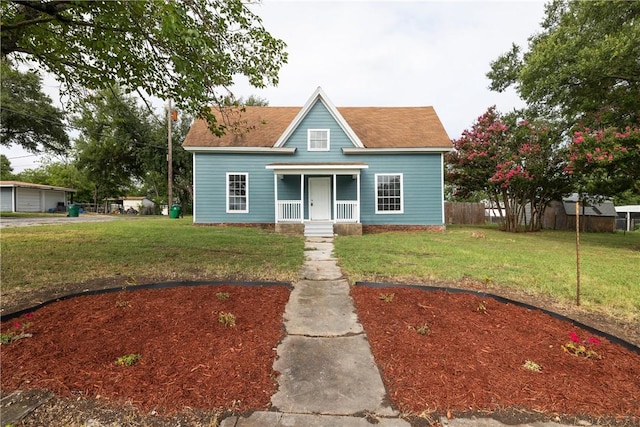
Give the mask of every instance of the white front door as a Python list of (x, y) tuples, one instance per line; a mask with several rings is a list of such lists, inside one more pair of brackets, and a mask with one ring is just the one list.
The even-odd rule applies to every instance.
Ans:
[(323, 177), (321, 178), (309, 178), (309, 216), (310, 220), (331, 220), (331, 179), (328, 177)]

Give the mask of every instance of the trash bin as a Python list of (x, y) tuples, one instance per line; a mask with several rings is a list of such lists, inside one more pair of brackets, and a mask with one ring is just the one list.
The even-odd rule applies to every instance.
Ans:
[(78, 217), (79, 215), (80, 210), (80, 206), (75, 204), (73, 204), (68, 206), (68, 216), (71, 217)]
[(180, 205), (172, 205), (170, 211), (170, 218), (179, 218), (181, 209)]

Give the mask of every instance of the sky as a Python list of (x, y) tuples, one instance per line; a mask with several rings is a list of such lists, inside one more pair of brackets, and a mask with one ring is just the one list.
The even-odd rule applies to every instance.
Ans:
[[(319, 85), (336, 106), (434, 106), (450, 138), (456, 139), (489, 107), (495, 104), (502, 113), (525, 105), (513, 90), (501, 93), (488, 90), (489, 81), (486, 75), (493, 60), (510, 49), (512, 42), (526, 48), (528, 38), (539, 31), (544, 12), (544, 1), (457, 1), (451, 0), (429, 1), (373, 1), (369, 0), (307, 1), (264, 0), (261, 4), (251, 5), (252, 10), (262, 19), (264, 27), (274, 36), (286, 41), (289, 60), (280, 71), (278, 86), (261, 89), (252, 88), (243, 77), (230, 89), (237, 97), (255, 95), (267, 100), (271, 106), (302, 106)], [(39, 166), (38, 158), (15, 148), (2, 147), (2, 152), (9, 157), (15, 172)], [(45, 78), (47, 94), (55, 90), (56, 82)]]

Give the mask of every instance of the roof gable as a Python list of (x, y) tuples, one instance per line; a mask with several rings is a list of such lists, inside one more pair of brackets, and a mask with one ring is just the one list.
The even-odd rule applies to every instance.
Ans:
[(221, 107), (212, 109), (220, 124), (225, 127), (225, 135), (218, 137), (210, 132), (205, 121), (197, 119), (190, 129), (183, 144), (186, 149), (195, 151), (199, 148), (208, 149), (241, 148), (282, 149), (288, 140), (317, 102), (321, 102), (355, 147), (367, 149), (429, 149), (449, 151), (453, 145), (433, 107), (335, 107), (319, 86), (302, 108), (292, 107), (248, 106), (241, 109), (237, 107)]
[(274, 145), (276, 147), (282, 147), (314, 106), (317, 102), (321, 102), (354, 145), (355, 146), (361, 148), (365, 147), (344, 118), (328, 98), (322, 89), (318, 87), (305, 104)]

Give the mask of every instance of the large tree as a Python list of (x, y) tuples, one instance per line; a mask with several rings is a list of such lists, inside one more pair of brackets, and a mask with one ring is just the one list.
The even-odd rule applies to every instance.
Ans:
[(597, 123), (602, 127), (614, 126), (619, 128), (640, 123), (640, 2), (612, 0), (584, 1), (554, 0), (547, 4), (541, 32), (530, 37), (527, 50), (513, 44), (512, 49), (491, 63), (491, 71), (487, 74), (491, 81), (490, 89), (500, 91), (514, 85), (521, 96), (529, 105), (548, 115), (556, 114), (565, 119), (567, 129), (581, 122), (587, 126)]
[(568, 171), (573, 175), (577, 191), (606, 196), (640, 194), (640, 142), (638, 138), (640, 131), (640, 2), (613, 0), (584, 1), (554, 0), (547, 5), (541, 32), (531, 37), (526, 51), (517, 45), (493, 62), (488, 76), (491, 80), (491, 89), (501, 91), (513, 85), (530, 108), (547, 117), (559, 117), (564, 123), (563, 128), (568, 142), (570, 154)]
[(157, 145), (152, 121), (157, 119), (151, 117), (138, 105), (133, 97), (127, 96), (117, 88), (99, 91), (86, 98), (80, 109), (80, 115), (73, 119), (73, 123), (81, 133), (75, 141), (75, 146), (77, 167), (94, 183), (93, 202), (97, 203), (105, 198), (127, 195), (131, 188), (144, 177), (144, 164), (145, 150), (152, 148), (166, 152), (166, 145)]
[(40, 75), (32, 71), (22, 72), (14, 68), (8, 61), (0, 59), (0, 144), (5, 146), (18, 145), (31, 152), (37, 153), (43, 151), (61, 153), (69, 149), (69, 139), (65, 129), (64, 118), (64, 112), (54, 106), (50, 97), (42, 92)]
[(69, 90), (104, 89), (116, 83), (130, 90), (165, 99), (172, 98), (178, 107), (194, 116), (208, 120), (212, 131), (222, 132), (208, 106), (221, 101), (236, 75), (244, 75), (254, 87), (278, 83), (278, 72), (287, 59), (284, 42), (271, 36), (263, 27), (260, 18), (251, 12), (243, 0), (137, 1), (11, 0), (1, 2), (0, 51), (2, 56), (34, 61), (57, 76)]
[[(454, 151), (447, 156), (448, 170), (447, 178), (454, 188), (454, 194), (469, 198), (476, 194), (486, 195), (494, 207), (499, 207), (503, 228), (507, 231), (519, 231), (522, 225), (526, 231), (540, 229), (543, 212), (548, 202), (568, 191), (568, 176), (562, 172), (566, 164), (563, 151), (560, 146), (559, 132), (554, 124), (538, 119), (526, 119), (526, 112), (514, 112), (506, 116), (499, 113), (494, 106), (489, 108), (469, 129), (464, 131), (459, 139), (454, 141)], [(530, 214), (526, 216), (527, 206)]]

